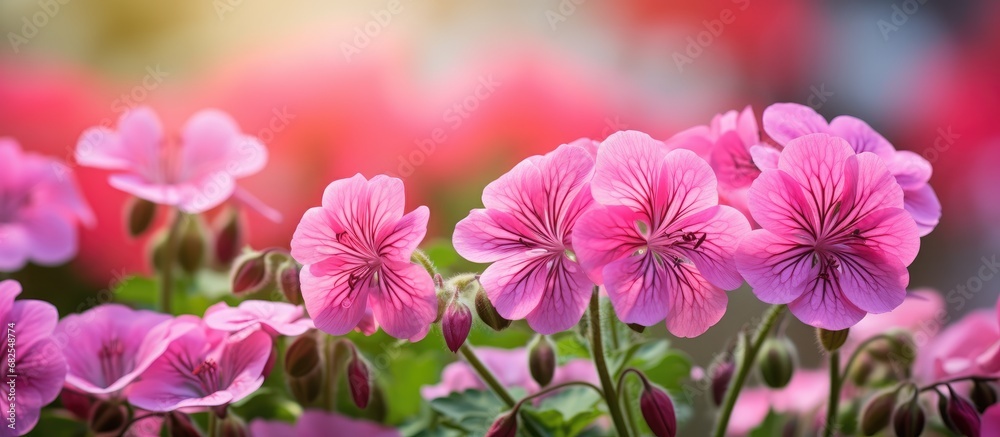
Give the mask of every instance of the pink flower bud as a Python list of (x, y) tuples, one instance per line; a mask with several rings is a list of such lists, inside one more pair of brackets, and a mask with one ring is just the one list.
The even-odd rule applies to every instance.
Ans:
[(543, 335), (539, 335), (533, 343), (529, 351), (529, 369), (533, 379), (541, 386), (547, 386), (552, 380), (555, 374), (556, 362), (556, 358), (555, 347), (547, 337)]
[(155, 203), (139, 198), (133, 198), (126, 204), (126, 216), (127, 230), (130, 237), (135, 238), (143, 234), (150, 229), (156, 214), (157, 206)]
[(656, 437), (676, 437), (677, 425), (674, 407), (667, 393), (644, 380), (645, 388), (640, 398), (640, 408), (643, 416), (647, 424)]
[(219, 433), (220, 437), (249, 437), (249, 431), (245, 422), (239, 418), (234, 414), (230, 414), (222, 421)]
[(323, 384), (323, 361), (321, 356), (319, 343), (316, 336), (307, 334), (295, 339), (287, 349), (285, 355), (285, 363), (286, 380), (294, 398), (300, 403), (305, 405), (311, 403), (318, 398)]
[(103, 401), (99, 400), (93, 404), (88, 416), (88, 427), (97, 435), (116, 435), (122, 431), (128, 421), (128, 412), (125, 406), (115, 401)]
[(170, 412), (168, 416), (167, 424), (168, 428), (168, 435), (172, 437), (202, 437), (202, 435), (194, 425), (187, 414), (176, 412)]
[(727, 391), (736, 367), (730, 357), (717, 363), (710, 371), (711, 387), (711, 391), (712, 399), (715, 405), (721, 405)]
[(504, 414), (497, 418), (486, 433), (484, 437), (515, 437), (517, 433), (517, 424), (516, 411)]
[(214, 234), (215, 236), (212, 249), (215, 263), (220, 267), (227, 267), (238, 257), (244, 244), (244, 239), (242, 234), (239, 213), (234, 209), (229, 209), (221, 214), (220, 214), (213, 224)]
[(363, 358), (352, 345), (352, 356), (348, 364), (347, 370), (348, 384), (353, 401), (358, 408), (364, 409), (367, 407), (371, 397), (371, 379), (369, 369)]
[(278, 284), (281, 291), (287, 301), (298, 306), (302, 303), (301, 285), (298, 265), (294, 263), (287, 263), (279, 270), (278, 277)]
[(966, 400), (956, 395), (952, 388), (948, 386), (950, 394), (949, 400), (946, 408), (947, 418), (946, 423), (950, 429), (964, 436), (980, 436), (981, 421), (980, 417), (974, 406)]
[(441, 324), (442, 331), (448, 348), (453, 352), (457, 352), (467, 338), (471, 329), (472, 323), (472, 317), (471, 310), (463, 303), (456, 298), (453, 298), (446, 308)]
[(266, 260), (266, 253), (256, 253), (248, 255), (237, 261), (233, 268), (231, 276), (232, 290), (234, 294), (241, 295), (253, 293), (259, 291), (268, 285), (270, 281)]
[(917, 399), (915, 397), (911, 402), (899, 406), (894, 414), (893, 419), (894, 430), (897, 437), (917, 437), (921, 435), (924, 429), (926, 419), (925, 414)]

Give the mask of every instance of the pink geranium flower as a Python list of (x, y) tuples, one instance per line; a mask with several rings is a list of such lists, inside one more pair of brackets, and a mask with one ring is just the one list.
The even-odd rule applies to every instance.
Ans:
[(1000, 301), (993, 311), (981, 310), (970, 312), (955, 323), (949, 326), (927, 344), (920, 346), (917, 363), (917, 372), (924, 380), (933, 381), (969, 376), (985, 376), (1000, 375)]
[(17, 142), (9, 138), (0, 138), (0, 271), (18, 271), (30, 261), (46, 265), (60, 264), (74, 257), (78, 249), (77, 224), (94, 225), (94, 216), (80, 193), (71, 169), (59, 161), (36, 154), (23, 152)]
[(325, 437), (334, 432), (338, 435), (351, 436), (378, 437), (397, 437), (401, 435), (396, 429), (373, 422), (348, 417), (320, 410), (306, 410), (299, 418), (295, 424), (278, 421), (269, 421), (258, 419), (251, 422), (249, 427), (250, 435), (257, 437), (286, 437), (290, 436), (307, 437)]
[(128, 400), (133, 406), (151, 411), (162, 412), (180, 409), (197, 409), (224, 406), (240, 400), (258, 389), (264, 381), (266, 368), (272, 349), (272, 341), (268, 334), (260, 330), (254, 330), (245, 335), (235, 335), (212, 329), (193, 316), (180, 316), (179, 320), (196, 325), (183, 335), (171, 342), (166, 351), (144, 371), (139, 380), (133, 383), (128, 392)]
[(259, 300), (249, 300), (240, 303), (237, 307), (230, 307), (224, 302), (219, 302), (206, 310), (204, 318), (205, 323), (212, 329), (229, 332), (238, 332), (247, 329), (263, 329), (271, 335), (297, 336), (314, 327), (312, 322), (306, 315), (303, 307), (283, 302), (275, 302)]
[(801, 369), (794, 373), (788, 385), (780, 389), (773, 389), (765, 387), (746, 388), (742, 390), (734, 406), (731, 418), (727, 428), (727, 436), (745, 436), (758, 426), (763, 423), (770, 410), (780, 414), (810, 415), (820, 410), (828, 402), (829, 390), (829, 372), (825, 370)]
[(806, 324), (837, 331), (852, 326), (869, 313), (882, 313), (890, 311), (902, 303), (908, 281), (906, 266), (913, 262), (919, 247), (919, 236), (913, 219), (903, 208), (903, 193), (879, 156), (865, 152), (857, 154), (844, 139), (824, 134), (813, 134), (790, 141), (782, 152), (776, 169), (765, 170), (753, 183), (749, 195), (751, 214), (764, 229), (753, 231), (741, 242), (735, 263), (760, 300), (774, 304), (788, 304), (793, 314)]
[(16, 361), (13, 368), (5, 369), (4, 375), (13, 375), (14, 385), (5, 389), (16, 390), (14, 399), (4, 398), (5, 411), (13, 408), (15, 420), (13, 424), (5, 420), (0, 429), (0, 437), (24, 435), (33, 429), (39, 419), (41, 408), (54, 400), (58, 395), (65, 379), (67, 370), (63, 350), (51, 337), (58, 319), (58, 313), (54, 306), (46, 302), (35, 300), (25, 300), (15, 301), (15, 297), (21, 293), (21, 285), (13, 280), (0, 281), (0, 322), (7, 332), (16, 354)]
[[(500, 383), (507, 387), (523, 388), (528, 395), (541, 390), (532, 377), (528, 365), (528, 352), (526, 348), (510, 349), (502, 349), (483, 347), (476, 349), (476, 353), (484, 364), (498, 379)], [(471, 389), (486, 391), (487, 387), (474, 370), (464, 361), (458, 361), (447, 365), (443, 370), (441, 382), (437, 384), (421, 387), (421, 395), (426, 401)], [(558, 367), (549, 386), (553, 386), (572, 381), (580, 381), (598, 384), (599, 380), (594, 364), (590, 360), (582, 359), (573, 359)]]
[(828, 123), (823, 117), (807, 106), (790, 103), (779, 103), (767, 107), (763, 114), (764, 129), (772, 139), (781, 145), (786, 145), (791, 141), (802, 136), (814, 133), (824, 133), (844, 138), (856, 153), (871, 152), (881, 158), (904, 192), (904, 208), (913, 216), (921, 236), (927, 235), (937, 226), (941, 215), (941, 205), (934, 191), (928, 182), (932, 172), (931, 164), (921, 156), (911, 151), (897, 151), (892, 144), (862, 120), (849, 116), (838, 116)]
[(707, 163), (689, 150), (668, 150), (644, 133), (630, 131), (615, 133), (602, 143), (597, 156), (592, 192), (597, 205), (579, 219), (573, 237), (574, 246), (581, 263), (593, 281), (604, 285), (619, 318), (625, 322), (648, 326), (666, 319), (667, 328), (676, 336), (691, 337), (699, 335), (720, 320), (726, 309), (728, 298), (725, 292), (743, 284), (732, 259), (740, 238), (750, 230), (747, 219), (734, 208), (718, 205), (715, 175)]
[[(268, 160), (267, 150), (256, 137), (243, 134), (236, 123), (229, 115), (217, 110), (203, 110), (193, 115), (184, 126), (179, 136), (166, 135), (159, 119), (149, 107), (137, 107), (127, 112), (119, 119), (117, 132), (103, 127), (93, 127), (83, 133), (76, 148), (76, 160), (82, 165), (98, 168), (124, 171), (109, 177), (110, 185), (138, 197), (160, 204), (175, 206), (187, 213), (200, 213), (219, 205), (237, 192), (236, 180), (259, 172)], [(239, 197), (252, 205), (255, 200), (248, 193), (240, 192)]]
[(102, 397), (117, 394), (147, 369), (167, 348), (170, 342), (194, 326), (188, 323), (174, 323), (169, 315), (143, 310), (135, 310), (120, 304), (104, 304), (91, 309), (83, 313), (66, 316), (57, 325), (53, 337), (66, 346), (64, 350), (69, 367), (66, 384), (76, 390)]
[(510, 320), (526, 318), (532, 329), (545, 335), (568, 329), (578, 322), (586, 308), (593, 284), (575, 259), (571, 237), (577, 219), (592, 202), (589, 185), (595, 161), (583, 142), (561, 146), (546, 155), (529, 157), (485, 188), (482, 198), (485, 209), (476, 209), (456, 225), (452, 241), (458, 253), (472, 262), (492, 263), (483, 273), (480, 280), (489, 298), (501, 316)]
[(404, 215), (403, 181), (379, 174), (370, 180), (359, 174), (351, 178), (334, 181), (326, 189), (321, 207), (314, 207), (306, 211), (294, 234), (291, 244), (291, 255), (303, 265), (300, 276), (304, 303), (317, 328), (334, 335), (345, 334), (359, 325), (370, 305), (376, 322), (389, 334), (398, 338), (420, 339), (424, 336), (437, 316), (437, 302), (432, 277), (422, 266), (412, 263), (410, 257), (425, 234), (429, 211), (424, 205)]
[(676, 134), (665, 142), (668, 148), (682, 148), (694, 151), (709, 162), (718, 179), (720, 203), (731, 206), (741, 211), (749, 218), (749, 212), (747, 204), (747, 192), (751, 183), (761, 173), (753, 160), (750, 150), (761, 143), (759, 130), (756, 118), (751, 107), (747, 106), (740, 112), (733, 110), (714, 116), (709, 125), (696, 126)]

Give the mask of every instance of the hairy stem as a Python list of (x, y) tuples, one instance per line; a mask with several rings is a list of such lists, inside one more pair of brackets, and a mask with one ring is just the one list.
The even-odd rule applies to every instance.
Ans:
[(628, 428), (622, 414), (616, 389), (609, 373), (604, 353), (601, 324), (599, 296), (599, 288), (595, 286), (593, 292), (590, 303), (590, 319), (592, 351), (596, 369), (599, 375), (606, 403), (613, 422), (619, 436), (626, 437), (630, 435)]
[[(478, 357), (467, 341), (460, 347), (459, 351), (466, 361), (493, 392), (509, 407), (513, 409), (519, 404), (493, 374)], [(539, 436), (543, 434), (534, 429), (534, 422), (525, 417), (524, 424), (524, 430), (531, 436)]]
[(830, 380), (830, 390), (824, 434), (827, 437), (832, 437), (835, 432), (840, 396), (840, 388), (841, 381), (839, 367), (840, 355), (839, 351), (834, 351), (829, 354)]
[(774, 305), (764, 314), (762, 322), (758, 327), (751, 342), (744, 345), (744, 352), (737, 357), (739, 363), (738, 370), (728, 388), (717, 420), (714, 433), (714, 437), (724, 437), (734, 406), (751, 368), (752, 368), (759, 350), (767, 336), (785, 309), (786, 305)]
[(171, 223), (167, 233), (162, 262), (160, 278), (161, 278), (161, 285), (160, 290), (161, 294), (160, 303), (161, 311), (168, 314), (172, 314), (172, 295), (174, 284), (173, 271), (177, 256), (179, 234), (186, 216), (178, 209), (173, 215)]

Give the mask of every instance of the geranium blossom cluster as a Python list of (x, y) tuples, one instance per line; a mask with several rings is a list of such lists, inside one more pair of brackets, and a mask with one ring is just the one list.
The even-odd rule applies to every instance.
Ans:
[[(174, 134), (148, 107), (128, 111), (115, 128), (97, 127), (82, 133), (75, 155), (78, 164), (112, 171), (109, 184), (137, 198), (126, 207), (130, 235), (149, 233), (160, 208), (168, 211), (149, 259), (157, 273), (158, 310), (109, 302), (60, 318), (52, 304), (18, 299), (19, 283), (0, 281), (0, 313), (17, 340), (16, 426), (3, 428), (2, 435), (24, 435), (38, 423), (42, 408), (61, 395), (63, 408), (97, 434), (158, 434), (259, 435), (323, 435), (331, 429), (367, 435), (399, 435), (377, 410), (387, 402), (378, 382), (394, 363), (374, 360), (361, 337), (382, 333), (412, 343), (438, 337), (461, 359), (440, 369), (440, 383), (424, 385), (419, 392), (434, 413), (426, 422), (411, 418), (407, 426), (439, 426), (492, 435), (542, 435), (547, 428), (621, 435), (676, 436), (678, 388), (652, 367), (669, 352), (648, 345), (643, 329), (661, 324), (675, 337), (697, 337), (716, 325), (728, 312), (728, 293), (747, 283), (758, 300), (773, 305), (752, 333), (737, 333), (734, 342), (706, 372), (691, 372), (695, 379), (705, 379), (719, 408), (716, 435), (748, 433), (771, 413), (787, 416), (786, 433), (852, 434), (840, 420), (839, 404), (864, 404), (855, 430), (869, 436), (891, 425), (898, 435), (920, 435), (929, 421), (970, 436), (1000, 426), (994, 383), (1000, 374), (1000, 333), (996, 314), (973, 314), (942, 330), (942, 299), (932, 292), (910, 292), (908, 267), (939, 220), (942, 209), (930, 184), (931, 164), (911, 151), (899, 150), (862, 120), (844, 115), (827, 121), (809, 107), (779, 103), (764, 109), (760, 123), (750, 107), (717, 115), (711, 122), (660, 140), (638, 131), (615, 132), (603, 140), (580, 139), (525, 159), (484, 188), (481, 205), (456, 224), (450, 241), (459, 256), (487, 266), (479, 273), (454, 273), (420, 250), (432, 214), (426, 206), (407, 208), (402, 180), (382, 175), (349, 177), (330, 182), (317, 205), (304, 213), (288, 246), (255, 251), (239, 244), (238, 212), (247, 207), (277, 221), (282, 216), (236, 184), (261, 170), (267, 162), (267, 149), (221, 110), (198, 111)], [(78, 224), (91, 225), (94, 219), (67, 165), (22, 151), (13, 140), (3, 139), (0, 148), (0, 270), (17, 271), (27, 263), (57, 264), (75, 255)], [(826, 368), (795, 371), (798, 351), (776, 326), (787, 311), (814, 329), (830, 361)], [(500, 332), (522, 320), (533, 335), (530, 344), (512, 350), (472, 346), (469, 337), (479, 325)], [(228, 277), (231, 294), (212, 299), (193, 315), (179, 284), (196, 289), (200, 276)], [(294, 425), (269, 416), (240, 417), (257, 392), (296, 403)], [(468, 421), (469, 393), (491, 393), (482, 403), (496, 402), (485, 423)], [(202, 215), (226, 207), (233, 222), (224, 232), (203, 230)], [(542, 411), (570, 397), (581, 412), (572, 418)], [(369, 420), (352, 418), (343, 401), (370, 412)], [(740, 390), (754, 369), (765, 387)], [(935, 397), (941, 406), (934, 419), (924, 411)]]

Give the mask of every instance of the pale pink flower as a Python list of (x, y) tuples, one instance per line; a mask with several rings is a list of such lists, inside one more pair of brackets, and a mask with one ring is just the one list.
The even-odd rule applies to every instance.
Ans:
[(676, 336), (696, 337), (719, 321), (725, 312), (728, 299), (725, 290), (737, 289), (743, 282), (733, 262), (733, 254), (741, 237), (751, 230), (747, 218), (732, 207), (718, 205), (716, 178), (708, 164), (689, 150), (678, 149), (670, 151), (644, 133), (631, 131), (615, 133), (602, 143), (597, 156), (595, 173), (591, 188), (596, 204), (579, 219), (573, 237), (576, 254), (591, 279), (605, 287), (618, 316), (622, 321), (648, 326), (666, 319), (667, 328)]
[(227, 332), (211, 329), (194, 316), (180, 316), (178, 320), (194, 324), (193, 328), (170, 343), (166, 351), (145, 370), (138, 381), (132, 384), (127, 393), (128, 399), (133, 406), (147, 410), (161, 412), (183, 409), (199, 409), (224, 406), (242, 399), (259, 388), (265, 379), (266, 368), (272, 351), (272, 341), (268, 334), (260, 330), (255, 330), (244, 335), (231, 335)]
[(912, 216), (916, 223), (920, 236), (928, 235), (938, 224), (941, 214), (941, 205), (934, 191), (928, 182), (932, 173), (932, 166), (926, 159), (911, 151), (897, 151), (892, 144), (865, 122), (857, 118), (849, 116), (838, 116), (828, 123), (823, 117), (807, 106), (791, 103), (777, 103), (766, 108), (763, 114), (764, 129), (771, 138), (780, 145), (786, 145), (795, 138), (814, 133), (824, 133), (840, 137), (847, 141), (856, 153), (871, 152), (883, 160), (886, 166), (903, 190), (904, 196), (904, 207)]
[(44, 265), (54, 265), (63, 263), (74, 257), (78, 249), (77, 223), (90, 226), (94, 224), (94, 216), (79, 190), (72, 170), (61, 162), (35, 153), (24, 153), (17, 142), (10, 138), (0, 138), (0, 271), (18, 271), (30, 261)]
[(249, 429), (252, 436), (257, 437), (287, 437), (291, 436), (306, 437), (324, 437), (335, 433), (336, 435), (366, 437), (398, 437), (402, 434), (396, 429), (366, 420), (353, 418), (320, 410), (305, 410), (295, 424), (273, 420), (271, 421), (256, 419), (250, 423)]
[(317, 328), (334, 335), (343, 335), (359, 326), (370, 306), (376, 323), (390, 336), (415, 340), (423, 337), (437, 316), (437, 301), (432, 278), (424, 268), (410, 261), (412, 253), (425, 235), (429, 212), (424, 205), (404, 215), (403, 182), (380, 174), (369, 180), (359, 174), (351, 178), (334, 181), (326, 189), (321, 206), (307, 210), (296, 230), (291, 243), (291, 255), (303, 265), (300, 276), (304, 303)]
[(780, 389), (773, 389), (765, 387), (746, 388), (742, 390), (737, 400), (727, 427), (727, 435), (734, 436), (745, 436), (762, 423), (771, 410), (779, 414), (809, 415), (817, 412), (826, 404), (829, 394), (829, 372), (825, 370), (816, 370), (800, 369), (795, 372), (788, 385)]
[(938, 334), (943, 327), (947, 315), (944, 304), (944, 300), (939, 292), (929, 289), (918, 289), (908, 293), (903, 303), (890, 312), (879, 314), (869, 314), (850, 329), (848, 344), (856, 344), (868, 338), (894, 330), (902, 330), (911, 333), (918, 348), (923, 346)]
[(78, 391), (102, 397), (115, 396), (133, 381), (165, 352), (170, 342), (194, 326), (188, 323), (174, 323), (169, 315), (143, 310), (134, 310), (121, 304), (104, 304), (80, 314), (69, 315), (63, 318), (56, 327), (53, 337), (66, 346), (64, 351), (68, 364), (67, 385)]
[(238, 332), (248, 329), (263, 329), (271, 335), (297, 336), (314, 327), (312, 322), (306, 315), (303, 307), (284, 302), (275, 302), (259, 300), (249, 300), (241, 302), (237, 307), (230, 307), (224, 302), (220, 302), (207, 309), (204, 316), (205, 323), (212, 329), (229, 332)]
[(709, 162), (718, 179), (720, 203), (731, 206), (750, 217), (747, 202), (747, 192), (752, 182), (761, 172), (752, 160), (751, 149), (761, 143), (760, 134), (756, 118), (751, 107), (747, 106), (740, 112), (733, 110), (714, 116), (709, 125), (694, 126), (677, 134), (664, 142), (668, 148), (683, 148), (693, 151)]
[[(531, 376), (528, 364), (528, 352), (526, 348), (508, 349), (481, 347), (476, 349), (477, 355), (483, 363), (505, 387), (514, 387), (523, 389), (528, 395), (539, 391), (540, 387)], [(421, 396), (426, 400), (448, 396), (449, 394), (469, 390), (486, 390), (487, 386), (473, 369), (464, 361), (458, 361), (447, 365), (443, 370), (441, 382), (437, 384), (421, 387)], [(556, 368), (553, 379), (548, 386), (553, 386), (572, 381), (580, 381), (599, 384), (599, 379), (593, 363), (585, 359), (573, 359)]]
[(456, 225), (452, 243), (459, 254), (473, 262), (492, 263), (483, 273), (480, 280), (489, 298), (501, 316), (510, 320), (525, 319), (536, 332), (549, 334), (568, 329), (578, 322), (586, 308), (593, 285), (575, 259), (571, 237), (577, 218), (592, 202), (589, 186), (595, 159), (583, 144), (566, 144), (545, 155), (529, 157), (485, 188), (482, 198), (485, 209), (475, 209)]
[(59, 394), (64, 382), (67, 370), (63, 350), (51, 337), (58, 320), (58, 313), (54, 306), (46, 302), (35, 300), (14, 300), (22, 291), (20, 284), (13, 280), (0, 281), (0, 322), (7, 331), (7, 337), (15, 351), (16, 358), (13, 369), (8, 368), (5, 360), (5, 384), (12, 379), (14, 384), (3, 391), (14, 390), (15, 395), (13, 399), (4, 398), (4, 412), (12, 409), (16, 420), (12, 428), (6, 419), (0, 429), (0, 437), (24, 435), (33, 429), (39, 420), (41, 408), (53, 401)]
[(1000, 301), (993, 311), (979, 310), (971, 312), (946, 328), (926, 345), (920, 345), (916, 367), (918, 375), (927, 381), (932, 381), (969, 376), (993, 376), (1000, 375)]
[[(234, 120), (224, 112), (210, 109), (195, 113), (186, 123), (178, 136), (166, 135), (157, 115), (149, 107), (137, 107), (122, 115), (116, 131), (101, 126), (90, 128), (82, 134), (76, 149), (75, 158), (81, 165), (98, 168), (124, 171), (110, 176), (109, 181), (112, 186), (140, 198), (159, 204), (175, 206), (187, 213), (200, 213), (219, 205), (237, 192), (236, 180), (259, 172), (268, 161), (268, 151), (257, 138), (242, 133)], [(260, 203), (247, 193), (241, 193), (239, 198), (252, 205)]]
[(750, 211), (763, 229), (751, 231), (741, 242), (736, 257), (737, 266), (760, 300), (774, 304), (788, 304), (792, 313), (806, 324), (832, 330), (844, 329), (854, 325), (868, 313), (885, 313), (902, 304), (909, 276), (906, 267), (914, 260), (919, 248), (919, 236), (913, 219), (903, 208), (903, 193), (879, 156), (865, 152), (857, 154), (844, 139), (824, 134), (813, 134), (790, 141), (782, 152), (776, 169), (764, 170), (750, 188)]

